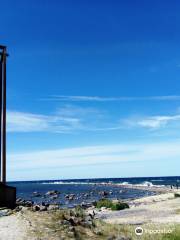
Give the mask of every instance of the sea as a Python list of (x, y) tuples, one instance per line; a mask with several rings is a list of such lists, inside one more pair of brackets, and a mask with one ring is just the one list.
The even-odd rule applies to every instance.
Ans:
[[(174, 177), (158, 177), (124, 178), (112, 178), (90, 179), (81, 179), (59, 180), (52, 180), (30, 181), (25, 181), (9, 182), (8, 185), (17, 187), (17, 198), (21, 198), (26, 200), (30, 200), (35, 203), (39, 204), (43, 202), (51, 204), (58, 204), (64, 207), (75, 207), (75, 206), (83, 203), (87, 204), (101, 199), (105, 194), (108, 199), (130, 200), (157, 194), (151, 190), (152, 185), (158, 187), (166, 186), (170, 187), (172, 184), (175, 187), (180, 184), (180, 176)], [(133, 184), (143, 186), (147, 186), (148, 190), (136, 189), (131, 188), (126, 186)], [(55, 190), (61, 193), (54, 197), (46, 194), (49, 191), (53, 191)], [(73, 194), (73, 199), (69, 200), (68, 201), (67, 196)], [(119, 184), (125, 185), (120, 187)]]

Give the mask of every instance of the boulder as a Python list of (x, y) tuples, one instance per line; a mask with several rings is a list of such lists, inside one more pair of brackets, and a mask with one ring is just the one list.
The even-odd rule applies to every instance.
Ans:
[(49, 198), (52, 200), (54, 200), (58, 198), (58, 195), (54, 195)]
[(64, 196), (66, 197), (65, 198), (69, 200), (74, 200), (75, 196), (75, 194), (68, 194)]
[(84, 209), (85, 209), (89, 208), (93, 206), (93, 204), (91, 203), (82, 202), (80, 206)]
[(34, 191), (36, 192), (33, 192), (32, 196), (35, 197), (41, 197), (43, 195), (41, 193)]
[(53, 191), (49, 191), (44, 195), (49, 196), (56, 195), (60, 194), (60, 192), (56, 190), (51, 190)]
[(47, 211), (47, 206), (45, 206), (41, 205), (40, 207), (40, 211)]
[(99, 195), (104, 196), (108, 196), (109, 194), (109, 193), (105, 191), (101, 191), (100, 190)]
[(16, 199), (16, 205), (19, 206), (32, 207), (34, 203), (33, 201), (29, 200), (24, 200), (20, 198)]
[(32, 209), (34, 211), (40, 211), (40, 205), (34, 205)]

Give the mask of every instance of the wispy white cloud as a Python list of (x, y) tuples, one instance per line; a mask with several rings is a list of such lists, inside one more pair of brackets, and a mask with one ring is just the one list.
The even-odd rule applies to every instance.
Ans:
[(44, 132), (48, 131), (49, 132), (67, 132), (71, 130), (79, 128), (81, 124), (80, 123), (80, 119), (71, 117), (67, 117), (58, 115), (51, 115), (53, 116), (48, 115), (44, 115), (28, 113), (24, 112), (12, 111), (7, 111), (7, 131), (10, 132)]
[(139, 121), (138, 124), (140, 126), (144, 127), (153, 128), (153, 129), (167, 126), (167, 124), (168, 124), (175, 121), (179, 121), (180, 119), (180, 115), (177, 115), (173, 116), (156, 116), (147, 118)]
[[(64, 168), (84, 166), (94, 166), (98, 165), (103, 166), (107, 164), (112, 164), (116, 169), (117, 164), (124, 163), (131, 163), (136, 162), (143, 165), (146, 163), (155, 161), (155, 165), (159, 161), (169, 161), (171, 158), (171, 161), (176, 160), (180, 158), (180, 142), (179, 140), (175, 142), (160, 142), (156, 143), (136, 144), (131, 143), (123, 144), (112, 145), (90, 146), (82, 147), (51, 150), (40, 151), (21, 153), (14, 153), (8, 154), (9, 164), (9, 172), (13, 172), (18, 179), (18, 172), (21, 171), (23, 177), (24, 172), (29, 173), (28, 177), (32, 179), (31, 172), (38, 172), (41, 168), (41, 172), (48, 173), (48, 169), (53, 169), (55, 170)], [(59, 175), (53, 175), (54, 178), (59, 178)], [(33, 178), (40, 177), (33, 174)], [(92, 178), (94, 173), (91, 173)], [(43, 174), (41, 177), (43, 178)]]
[(178, 115), (163, 115), (155, 116), (137, 117), (133, 117), (123, 120), (125, 126), (134, 127), (140, 127), (152, 129), (158, 129), (166, 127), (171, 125), (171, 127), (173, 123), (174, 124), (180, 123), (180, 117), (179, 113)]
[(140, 127), (155, 130), (167, 127), (171, 128), (173, 126), (180, 127), (180, 115), (161, 115), (155, 116), (135, 117), (131, 117), (117, 121), (117, 119), (113, 119), (108, 120), (102, 113), (96, 109), (90, 108), (84, 108), (69, 105), (59, 108), (54, 114), (50, 115), (36, 114), (24, 112), (14, 111), (7, 111), (7, 132), (47, 132), (66, 133), (70, 133), (74, 131), (113, 131), (125, 129), (130, 128), (134, 128), (136, 129)]
[(98, 130), (98, 126), (102, 125), (100, 120), (103, 116), (103, 113), (94, 108), (84, 107), (79, 107), (70, 105), (66, 105), (56, 110), (54, 114), (49, 115), (41, 114), (37, 114), (26, 112), (13, 111), (7, 110), (7, 131), (10, 132), (47, 132), (66, 133), (70, 133), (74, 131), (94, 131)]
[(94, 96), (79, 96), (73, 95), (75, 96), (57, 95), (53, 95), (45, 98), (41, 98), (41, 100), (52, 101), (72, 102), (99, 102), (118, 101), (180, 101), (180, 95), (172, 95), (158, 96), (154, 96), (136, 97), (122, 97), (124, 96), (116, 97), (112, 97)]
[(77, 102), (95, 102), (93, 101), (97, 102), (112, 101), (117, 101), (117, 98), (113, 97), (109, 97), (93, 96), (71, 96), (57, 95), (53, 95), (51, 96), (50, 96), (46, 98), (42, 98), (41, 100), (59, 101), (67, 101), (72, 102), (70, 101)]

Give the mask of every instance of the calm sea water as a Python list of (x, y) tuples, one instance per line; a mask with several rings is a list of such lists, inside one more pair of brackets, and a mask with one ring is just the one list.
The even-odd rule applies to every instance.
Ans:
[[(114, 199), (131, 199), (156, 194), (151, 191), (147, 191), (127, 188), (123, 188), (119, 186), (116, 186), (116, 184), (137, 184), (146, 186), (159, 185), (159, 186), (180, 184), (180, 177), (149, 177), (145, 178), (121, 178), (91, 179), (87, 179), (79, 180), (81, 179), (67, 180), (48, 180), (42, 181), (10, 182), (9, 185), (17, 187), (17, 197), (19, 197), (28, 200), (32, 200), (37, 203), (42, 202), (56, 203), (60, 204), (64, 206), (72, 207), (83, 202), (91, 202), (98, 199), (102, 198), (100, 192), (105, 191), (109, 193), (107, 197)], [(57, 199), (53, 199), (50, 197), (46, 197), (44, 194), (51, 190), (56, 190), (61, 191)], [(68, 194), (76, 194), (73, 200), (69, 201), (64, 197)], [(39, 192), (41, 195), (41, 197), (34, 197), (32, 192)], [(102, 185), (102, 183), (110, 183), (114, 184), (113, 186), (109, 185)]]

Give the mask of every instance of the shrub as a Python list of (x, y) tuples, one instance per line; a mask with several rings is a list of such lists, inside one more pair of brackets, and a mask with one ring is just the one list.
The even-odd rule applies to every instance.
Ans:
[(122, 210), (130, 207), (129, 206), (127, 203), (119, 202), (120, 203), (116, 203), (112, 205), (111, 210)]
[(109, 208), (113, 207), (112, 206), (112, 201), (111, 201), (107, 199), (102, 199), (98, 201), (95, 206), (98, 208), (104, 207)]
[(178, 193), (174, 193), (174, 197), (176, 198), (180, 197), (180, 194)]
[(115, 203), (114, 203), (110, 200), (106, 199), (102, 199), (100, 200), (97, 202), (96, 202), (95, 206), (98, 208), (104, 207), (109, 208), (112, 210), (122, 210), (126, 208), (129, 208), (129, 205), (126, 203), (121, 202)]

